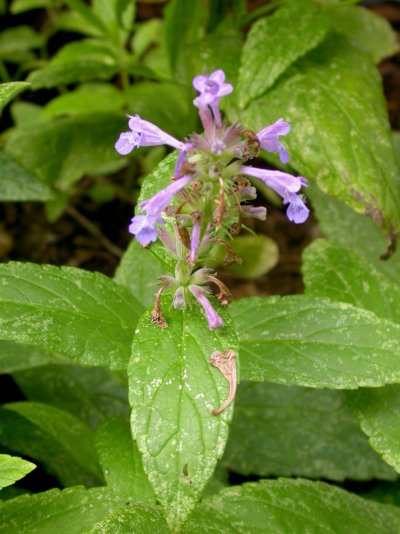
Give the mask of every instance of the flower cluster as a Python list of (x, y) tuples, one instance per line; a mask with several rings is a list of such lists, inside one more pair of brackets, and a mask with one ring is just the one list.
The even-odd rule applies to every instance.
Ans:
[(257, 156), (261, 148), (269, 152), (277, 152), (282, 163), (287, 164), (289, 157), (279, 138), (289, 133), (290, 125), (281, 118), (256, 133), (237, 124), (228, 126), (223, 122), (219, 106), (219, 100), (233, 91), (233, 86), (225, 82), (225, 74), (221, 69), (207, 76), (196, 76), (192, 83), (199, 95), (192, 101), (198, 109), (204, 131), (204, 135), (192, 134), (184, 142), (176, 139), (153, 124), (137, 116), (130, 116), (129, 125), (130, 131), (121, 134), (115, 146), (116, 150), (123, 155), (129, 154), (134, 148), (166, 144), (178, 150), (177, 161), (170, 184), (152, 197), (139, 204), (139, 213), (133, 217), (129, 230), (144, 247), (159, 238), (176, 261), (175, 277), (164, 276), (153, 313), (153, 321), (163, 327), (167, 326), (160, 309), (160, 292), (170, 289), (174, 291), (173, 301), (175, 308), (184, 308), (193, 296), (203, 309), (211, 330), (224, 324), (207, 297), (210, 292), (206, 285), (211, 282), (219, 287), (218, 301), (226, 305), (229, 301), (229, 291), (206, 266), (207, 254), (216, 243), (225, 245), (227, 263), (238, 260), (225, 238), (239, 232), (245, 217), (266, 218), (266, 209), (247, 204), (256, 198), (256, 191), (248, 178), (261, 181), (278, 193), (287, 206), (287, 218), (296, 223), (302, 223), (307, 219), (309, 212), (299, 191), (308, 182), (304, 178), (276, 170), (268, 170), (246, 165), (247, 161)]

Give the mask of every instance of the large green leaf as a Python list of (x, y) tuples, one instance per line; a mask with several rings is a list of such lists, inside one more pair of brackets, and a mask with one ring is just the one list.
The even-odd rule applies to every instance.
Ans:
[(122, 507), (95, 525), (87, 534), (127, 534), (133, 532), (140, 534), (166, 534), (169, 530), (161, 512), (160, 507), (152, 506), (138, 502), (130, 503), (129, 507)]
[(195, 510), (189, 521), (183, 530), (184, 534), (232, 534), (254, 534), (262, 532), (308, 534), (334, 533), (369, 534), (397, 534), (400, 517), (400, 511), (397, 507), (375, 503), (364, 499), (336, 487), (320, 482), (301, 480), (280, 479), (248, 484), (223, 490), (219, 495), (206, 499)]
[(98, 488), (88, 489), (81, 487), (74, 487), (61, 491), (57, 489), (31, 495), (26, 495), (3, 502), (0, 506), (0, 515), (2, 520), (0, 526), (0, 534), (20, 534), (24, 533), (47, 534), (53, 533), (66, 534), (81, 534), (89, 529), (104, 517), (122, 505), (106, 488)]
[(42, 367), (13, 373), (13, 378), (26, 397), (32, 401), (50, 404), (70, 412), (90, 426), (95, 427), (106, 418), (112, 416), (128, 416), (129, 411), (127, 387), (114, 378), (109, 370), (100, 367), (82, 368), (64, 365), (46, 365)]
[(358, 421), (351, 413), (346, 404), (346, 399), (342, 392), (282, 386), (265, 383), (245, 383), (240, 386), (236, 400), (236, 407), (226, 451), (222, 462), (229, 469), (244, 475), (255, 474), (259, 476), (303, 476), (311, 478), (367, 480), (375, 478), (391, 479), (396, 478), (396, 474), (384, 464), (377, 454), (372, 451), (365, 436), (360, 429)]
[(101, 484), (102, 476), (94, 446), (92, 433), (89, 428), (70, 413), (48, 405), (29, 402), (19, 402), (4, 405), (0, 412), (0, 443), (11, 450), (42, 462), (50, 473), (56, 476), (63, 485), (72, 485), (84, 483), (91, 486)]
[(393, 281), (398, 283), (400, 279), (400, 249), (396, 252), (386, 261), (379, 259), (385, 252), (388, 246), (388, 242), (384, 237), (379, 229), (369, 217), (357, 213), (344, 203), (324, 193), (315, 186), (310, 186), (308, 193), (311, 198), (314, 211), (323, 232), (330, 241), (355, 252), (365, 259), (377, 269), (385, 274)]
[(10, 8), (10, 12), (13, 14), (17, 14), (34, 9), (44, 8), (48, 8), (52, 6), (53, 0), (12, 0)]
[(0, 454), (0, 489), (13, 484), (18, 480), (24, 477), (36, 467), (33, 463), (29, 462), (18, 457), (14, 457), (6, 454)]
[(329, 300), (300, 295), (281, 298), (277, 297), (264, 298), (256, 297), (242, 299), (232, 303), (230, 309), (233, 316), (240, 343), (241, 373), (244, 380), (267, 381), (288, 385), (350, 389), (362, 386), (379, 386), (400, 381), (400, 369), (398, 363), (398, 356), (400, 349), (400, 325), (379, 318), (371, 312), (342, 302), (337, 303)]
[(137, 240), (132, 240), (123, 256), (115, 274), (115, 281), (120, 284), (128, 288), (134, 296), (143, 306), (148, 307), (154, 302), (157, 286), (158, 277), (162, 275), (164, 271), (155, 257), (142, 247)]
[(119, 157), (114, 148), (114, 144), (120, 132), (126, 127), (124, 117), (119, 114), (104, 113), (92, 115), (70, 117), (33, 125), (25, 128), (18, 128), (14, 130), (7, 140), (6, 150), (14, 156), (25, 168), (37, 174), (41, 180), (49, 184), (54, 184), (61, 189), (67, 189), (86, 173), (91, 172), (95, 167), (118, 161)]
[(332, 300), (349, 303), (371, 311), (383, 319), (387, 319), (400, 324), (400, 287), (392, 282), (357, 254), (324, 240), (318, 240), (308, 246), (303, 256), (303, 271), (306, 293), (318, 297), (326, 297)]
[(68, 362), (68, 360), (58, 355), (53, 354), (37, 347), (30, 346), (10, 341), (0, 340), (0, 374), (8, 373), (12, 373), (16, 371), (21, 371), (50, 364), (62, 364)]
[(114, 42), (117, 47), (122, 48), (131, 30), (136, 10), (135, 5), (135, 0), (93, 0), (93, 5), (92, 9), (94, 14), (103, 22), (106, 29), (108, 37)]
[(49, 187), (38, 179), (36, 175), (22, 167), (11, 155), (0, 149), (0, 201), (44, 201), (48, 200), (52, 197), (52, 193)]
[(73, 116), (78, 115), (83, 115), (106, 112), (117, 112), (122, 110), (125, 101), (122, 92), (113, 85), (104, 83), (88, 83), (81, 86), (74, 91), (62, 94), (57, 97), (52, 99), (45, 107), (43, 111), (43, 116), (50, 118), (65, 115)]
[(65, 355), (86, 366), (101, 365), (117, 369), (125, 369), (127, 364), (135, 325), (143, 309), (139, 302), (124, 288), (103, 275), (84, 271), (80, 269), (67, 267), (60, 268), (48, 265), (40, 265), (25, 263), (0, 264), (0, 300), (2, 307), (0, 338), (33, 345)]
[(322, 190), (346, 202), (356, 211), (370, 215), (390, 234), (400, 231), (400, 174), (393, 148), (392, 138), (379, 74), (368, 57), (339, 36), (331, 35), (327, 40), (290, 68), (275, 86), (259, 99), (253, 101), (241, 117), (242, 122), (256, 131), (282, 116), (291, 122), (292, 130), (285, 140), (291, 159), (291, 165), (305, 177), (316, 181)]
[(210, 366), (210, 355), (215, 351), (233, 350), (237, 354), (237, 340), (226, 312), (222, 314), (226, 325), (214, 332), (207, 330), (205, 318), (197, 305), (186, 311), (174, 310), (166, 298), (164, 305), (164, 313), (169, 328), (161, 329), (151, 323), (150, 314), (146, 313), (138, 325), (132, 351), (132, 356), (129, 368), (130, 400), (132, 408), (132, 433), (143, 456), (143, 465), (158, 499), (163, 507), (169, 526), (176, 528), (185, 519), (199, 498), (207, 480), (211, 477), (217, 461), (222, 455), (227, 438), (229, 422), (232, 416), (232, 406), (216, 417), (210, 412), (222, 404), (228, 395), (228, 384), (220, 371)]
[(386, 19), (374, 12), (360, 6), (343, 6), (339, 9), (332, 9), (329, 14), (330, 23), (332, 28), (347, 37), (350, 43), (369, 54), (376, 63), (388, 56), (395, 54), (399, 48), (396, 35), (390, 24)]
[(258, 21), (252, 26), (242, 51), (238, 90), (240, 106), (245, 106), (253, 99), (262, 95), (291, 64), (319, 44), (324, 38), (328, 30), (329, 20), (325, 10), (310, 0), (297, 0), (286, 4), (271, 16)]
[(368, 388), (349, 394), (348, 398), (350, 405), (359, 416), (362, 430), (369, 436), (369, 441), (372, 447), (381, 454), (384, 460), (400, 473), (400, 385), (393, 385), (377, 389)]
[(16, 96), (20, 93), (28, 88), (30, 84), (26, 82), (10, 82), (6, 83), (0, 84), (0, 114), (3, 109), (8, 103), (10, 101)]
[(131, 433), (128, 421), (118, 418), (110, 418), (100, 425), (96, 430), (96, 444), (107, 485), (110, 491), (126, 499), (131, 499), (154, 502), (155, 500), (153, 491), (143, 469), (141, 462), (141, 457), (136, 444), (132, 439)]
[(108, 79), (117, 73), (119, 68), (117, 64), (114, 56), (109, 47), (102, 41), (94, 39), (89, 39), (67, 44), (57, 53), (45, 67), (34, 71), (29, 75), (28, 80), (32, 85), (32, 89), (49, 88), (64, 84), (68, 84), (95, 79)]

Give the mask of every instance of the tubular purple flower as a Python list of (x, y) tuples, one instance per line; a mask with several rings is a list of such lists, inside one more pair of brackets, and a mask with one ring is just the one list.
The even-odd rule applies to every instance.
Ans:
[(199, 108), (200, 116), (206, 133), (210, 131), (209, 118), (207, 114), (207, 105), (211, 108), (213, 113), (216, 126), (219, 127), (222, 125), (221, 117), (218, 104), (221, 97), (231, 93), (233, 91), (233, 87), (231, 84), (225, 83), (225, 73), (221, 70), (216, 70), (208, 76), (196, 76), (193, 80), (193, 87), (200, 93), (198, 97), (194, 99), (193, 104)]
[(140, 243), (144, 246), (146, 246), (150, 243), (156, 241), (157, 237), (157, 234), (155, 226), (156, 222), (160, 222), (159, 220), (155, 220), (147, 216), (141, 215), (137, 215), (132, 218), (131, 223), (129, 226), (129, 232), (133, 234)]
[(189, 143), (184, 143), (180, 151), (174, 171), (174, 177), (179, 178), (180, 178), (181, 168), (185, 161), (187, 161), (187, 153), (195, 146), (194, 143), (193, 143), (187, 142)]
[(152, 123), (142, 119), (137, 115), (133, 116), (130, 116), (129, 125), (131, 132), (122, 132), (115, 145), (116, 151), (122, 155), (129, 154), (135, 147), (150, 146), (156, 146), (166, 144), (178, 150), (183, 148), (184, 144), (162, 130)]
[(191, 245), (189, 259), (190, 263), (194, 265), (196, 264), (197, 260), (198, 249), (200, 240), (200, 234), (202, 218), (201, 214), (198, 212), (193, 213), (193, 227), (191, 237)]
[(267, 214), (267, 210), (266, 208), (261, 206), (261, 207), (248, 206), (244, 205), (246, 206), (242, 206), (243, 213), (246, 217), (250, 217), (255, 218), (262, 221), (266, 220)]
[(205, 294), (205, 290), (199, 286), (193, 285), (189, 285), (189, 290), (193, 295), (202, 307), (208, 322), (208, 326), (211, 331), (217, 328), (224, 326), (224, 322), (213, 307), (208, 299)]
[(295, 193), (299, 191), (304, 182), (302, 177), (297, 177), (281, 171), (261, 169), (250, 166), (241, 166), (239, 170), (243, 174), (254, 177), (263, 181), (267, 185), (276, 191), (282, 198), (286, 197), (288, 193)]
[(184, 176), (174, 181), (165, 188), (161, 190), (152, 197), (151, 198), (140, 203), (140, 208), (145, 210), (148, 217), (155, 219), (159, 218), (163, 210), (168, 206), (175, 195), (178, 192), (190, 182), (191, 178), (190, 176)]
[(260, 131), (256, 135), (262, 148), (269, 152), (278, 152), (281, 162), (285, 164), (290, 160), (288, 154), (278, 138), (280, 136), (287, 135), (291, 129), (290, 124), (286, 122), (281, 118), (274, 123), (266, 127)]

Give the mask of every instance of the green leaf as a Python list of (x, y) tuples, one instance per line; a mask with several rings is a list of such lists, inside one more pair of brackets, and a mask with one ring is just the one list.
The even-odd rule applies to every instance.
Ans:
[(26, 82), (11, 82), (5, 83), (0, 84), (0, 114), (5, 106), (16, 96), (20, 93), (28, 88), (30, 84)]
[(120, 383), (108, 370), (98, 367), (87, 369), (64, 365), (47, 365), (39, 368), (13, 373), (13, 378), (26, 397), (32, 401), (50, 404), (71, 413), (91, 427), (95, 427), (106, 418), (112, 416), (128, 416), (129, 410), (127, 390), (127, 386)]
[(256, 297), (242, 299), (232, 303), (230, 307), (240, 344), (241, 372), (242, 380), (261, 381), (268, 381), (285, 385), (297, 385), (338, 389), (352, 389), (362, 386), (374, 387), (396, 382), (400, 380), (400, 369), (398, 365), (398, 355), (400, 348), (400, 325), (379, 318), (371, 312), (342, 302), (333, 302), (326, 299), (298, 295), (281, 298), (277, 297), (264, 298)]
[(254, 101), (241, 117), (241, 122), (257, 131), (282, 116), (291, 122), (292, 130), (285, 140), (291, 159), (291, 165), (302, 175), (316, 182), (323, 191), (345, 202), (356, 211), (371, 215), (378, 224), (391, 234), (400, 231), (400, 175), (393, 147), (392, 138), (379, 74), (369, 58), (339, 36), (331, 35), (326, 41), (290, 68), (282, 79), (262, 97)]
[(205, 20), (207, 16), (207, 9), (203, 0), (193, 0), (189, 3), (184, 0), (171, 0), (165, 10), (165, 31), (166, 45), (172, 70), (175, 70), (178, 61), (183, 51), (188, 44), (199, 40), (204, 34), (204, 30)]
[(233, 264), (228, 267), (229, 272), (233, 272), (237, 276), (252, 279), (257, 278), (265, 274), (277, 265), (279, 254), (278, 245), (269, 237), (262, 235), (242, 235), (234, 238), (230, 244), (238, 256), (242, 260), (242, 264)]
[(122, 507), (108, 516), (93, 527), (87, 534), (126, 534), (132, 532), (138, 533), (164, 534), (168, 532), (168, 527), (162, 515), (159, 507), (153, 506), (138, 502), (130, 503), (129, 507)]
[(12, 63), (19, 63), (31, 59), (33, 55), (30, 50), (41, 47), (44, 43), (44, 37), (28, 26), (19, 26), (7, 29), (0, 33), (0, 58), (5, 61)]
[(42, 181), (48, 184), (54, 184), (64, 191), (85, 174), (90, 172), (96, 167), (118, 161), (119, 156), (116, 152), (114, 146), (119, 134), (126, 126), (126, 121), (121, 114), (101, 113), (93, 115), (70, 117), (15, 129), (7, 139), (6, 150), (12, 155), (27, 169), (37, 174)]
[(111, 492), (125, 499), (130, 499), (154, 502), (155, 500), (153, 491), (143, 469), (141, 462), (141, 457), (136, 444), (132, 439), (130, 428), (128, 423), (121, 419), (113, 418), (107, 420), (96, 429), (96, 445), (107, 485)]
[(346, 531), (353, 534), (393, 534), (397, 532), (400, 519), (400, 512), (398, 508), (365, 500), (351, 493), (325, 483), (300, 480), (280, 479), (247, 484), (223, 490), (219, 495), (206, 499), (196, 509), (182, 532), (186, 534), (232, 534), (255, 534), (261, 532), (308, 534), (319, 534), (323, 532), (338, 533)]
[(351, 408), (356, 412), (360, 419), (361, 428), (369, 437), (369, 443), (379, 453), (386, 462), (400, 472), (400, 450), (399, 446), (400, 434), (400, 385), (393, 385), (377, 389), (367, 388), (353, 393), (348, 398)]
[(62, 48), (51, 60), (48, 65), (43, 68), (36, 70), (29, 75), (28, 80), (32, 85), (32, 89), (48, 88), (96, 79), (108, 79), (115, 75), (118, 71), (118, 66), (113, 55), (108, 46), (98, 39), (88, 39), (80, 41), (69, 43)]
[(388, 261), (380, 260), (380, 256), (387, 250), (388, 243), (379, 229), (370, 218), (357, 213), (342, 202), (322, 192), (315, 186), (310, 186), (307, 193), (311, 198), (313, 208), (320, 225), (322, 231), (332, 242), (355, 252), (378, 270), (386, 275), (393, 281), (398, 283), (400, 276), (400, 250), (396, 251)]
[(52, 192), (50, 188), (42, 182), (31, 172), (27, 170), (22, 166), (9, 154), (3, 150), (0, 150), (0, 201), (44, 201), (49, 200), (52, 196)]
[(164, 271), (157, 260), (144, 248), (140, 244), (136, 239), (132, 240), (123, 256), (119, 265), (116, 271), (114, 280), (119, 284), (123, 285), (128, 288), (136, 299), (146, 308), (153, 303), (158, 286), (158, 277), (162, 275)]
[(81, 487), (76, 487), (63, 490), (56, 489), (32, 495), (25, 495), (5, 502), (0, 505), (0, 513), (2, 520), (0, 527), (0, 534), (19, 534), (26, 533), (45, 534), (56, 533), (81, 534), (89, 529), (104, 517), (122, 505), (106, 488), (98, 488), (88, 489)]
[(396, 34), (387, 20), (378, 14), (360, 6), (343, 6), (339, 9), (332, 9), (329, 14), (330, 22), (331, 27), (339, 33), (343, 34), (349, 41), (353, 45), (370, 55), (374, 62), (378, 63), (386, 57), (393, 55), (399, 50), (399, 46), (397, 42)]
[(71, 9), (79, 13), (86, 21), (89, 26), (98, 31), (105, 34), (107, 33), (107, 28), (103, 20), (95, 13), (93, 9), (86, 4), (83, 0), (65, 0)]
[(53, 0), (12, 0), (10, 8), (10, 12), (13, 14), (18, 14), (35, 9), (47, 8), (51, 8), (53, 4)]
[(135, 325), (143, 309), (139, 303), (128, 291), (100, 273), (93, 273), (70, 267), (58, 267), (25, 263), (0, 264), (0, 300), (3, 312), (0, 321), (0, 337), (57, 352), (73, 359), (86, 366), (101, 365), (117, 369), (126, 369)]
[(304, 253), (302, 270), (307, 294), (322, 297), (326, 297), (337, 302), (346, 302), (371, 311), (383, 319), (387, 319), (400, 324), (400, 287), (392, 282), (357, 254), (324, 240), (320, 239), (310, 245)]
[(372, 451), (365, 436), (360, 429), (358, 421), (347, 407), (345, 395), (340, 391), (312, 389), (282, 386), (266, 383), (245, 383), (240, 385), (236, 399), (236, 408), (231, 427), (226, 451), (222, 461), (224, 466), (243, 475), (274, 476), (299, 476), (337, 480), (368, 480), (377, 478), (390, 479), (396, 478), (395, 472), (387, 467), (376, 453)]
[(125, 93), (130, 112), (137, 114), (155, 124), (170, 134), (180, 138), (184, 138), (194, 130), (197, 119), (194, 106), (187, 87), (172, 83), (166, 82), (159, 83), (153, 82), (142, 82), (131, 85)]
[(13, 484), (18, 480), (24, 477), (36, 467), (33, 463), (29, 462), (18, 457), (13, 457), (9, 455), (5, 454), (0, 454), (0, 489)]
[(273, 15), (258, 21), (252, 26), (242, 52), (238, 89), (240, 106), (244, 107), (253, 99), (258, 97), (271, 87), (279, 76), (294, 62), (319, 44), (324, 38), (327, 32), (329, 24), (329, 19), (325, 11), (315, 3), (306, 0), (287, 3)]
[(79, 87), (75, 91), (63, 94), (51, 100), (45, 107), (43, 111), (43, 117), (50, 118), (63, 115), (67, 115), (71, 116), (92, 114), (106, 112), (116, 112), (121, 111), (124, 105), (124, 98), (120, 90), (112, 85), (104, 83), (89, 83)]
[(36, 347), (21, 344), (10, 341), (0, 340), (0, 374), (8, 373), (12, 373), (16, 371), (21, 371), (50, 364), (65, 363), (67, 360), (57, 355), (52, 354)]
[(132, 433), (143, 456), (143, 465), (171, 528), (177, 528), (192, 510), (223, 451), (227, 439), (228, 425), (232, 415), (232, 406), (216, 417), (210, 412), (222, 404), (228, 396), (228, 383), (219, 370), (210, 366), (210, 356), (215, 351), (234, 350), (237, 356), (237, 341), (227, 312), (221, 313), (226, 325), (214, 332), (207, 330), (205, 318), (197, 305), (189, 311), (174, 310), (167, 299), (164, 306), (164, 314), (169, 328), (161, 329), (151, 323), (149, 311), (145, 314), (138, 326), (132, 349), (132, 356), (128, 372), (130, 388), (130, 401), (132, 408)]
[(135, 0), (93, 0), (93, 5), (92, 9), (94, 14), (103, 22), (107, 30), (107, 33), (110, 39), (114, 42), (116, 46), (123, 48), (131, 29), (135, 14)]
[(76, 418), (67, 412), (45, 404), (29, 402), (18, 402), (4, 405), (0, 412), (0, 442), (9, 449), (43, 462), (49, 472), (54, 475), (65, 485), (73, 485), (83, 483), (90, 486), (97, 485), (102, 482), (102, 476), (93, 442), (93, 436), (89, 428)]

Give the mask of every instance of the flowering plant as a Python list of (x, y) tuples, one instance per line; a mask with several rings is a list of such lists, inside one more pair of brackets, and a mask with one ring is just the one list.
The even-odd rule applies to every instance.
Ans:
[[(391, 131), (377, 63), (399, 50), (395, 32), (378, 13), (342, 0), (286, 0), (264, 3), (249, 11), (247, 1), (168, 0), (162, 19), (148, 14), (162, 8), (131, 0), (0, 0), (0, 11), (11, 24), (0, 35), (0, 111), (12, 100), (2, 119), (5, 129), (0, 149), (0, 211), (0, 317), (0, 390), (5, 402), (0, 409), (0, 533), (128, 534), (135, 532), (201, 534), (278, 532), (396, 534), (400, 520), (398, 500), (400, 414), (400, 254), (395, 245), (400, 232), (399, 133)], [(387, 61), (384, 75), (393, 127), (399, 127), (395, 91), (397, 61)]]

